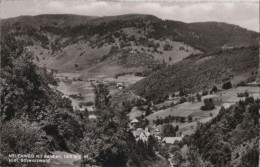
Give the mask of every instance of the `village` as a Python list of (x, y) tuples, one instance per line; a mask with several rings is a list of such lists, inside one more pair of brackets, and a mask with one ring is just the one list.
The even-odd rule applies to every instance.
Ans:
[[(249, 96), (253, 96), (255, 98), (259, 98), (259, 93), (257, 80), (240, 85), (233, 85), (227, 90), (215, 87), (211, 87), (203, 91), (196, 94), (185, 94), (181, 95), (182, 92), (176, 92), (172, 95), (170, 95), (163, 101), (157, 104), (151, 102), (149, 105), (146, 103), (140, 106), (132, 106), (131, 110), (128, 114), (130, 120), (128, 130), (131, 131), (137, 142), (139, 140), (144, 142), (148, 141), (149, 136), (154, 136), (161, 145), (172, 145), (180, 143), (184, 136), (192, 134), (196, 129), (197, 123), (204, 123), (215, 117), (218, 113), (221, 107), (227, 108), (231, 105)], [(59, 90), (65, 94), (63, 96), (71, 99), (75, 111), (88, 112), (88, 119), (95, 123), (96, 119), (94, 103), (92, 102), (94, 98), (93, 90), (93, 86), (99, 84), (107, 85), (111, 93), (117, 92), (129, 86), (131, 83), (123, 82), (123, 80), (111, 79), (101, 79), (93, 78), (85, 79), (70, 73), (68, 74), (57, 74), (57, 78), (61, 84), (68, 83), (77, 87), (77, 84), (87, 86), (89, 92), (79, 91), (71, 92), (61, 89)], [(201, 109), (206, 99), (211, 99), (214, 104), (214, 108), (205, 111)], [(175, 133), (164, 133), (163, 131), (170, 132), (164, 129), (169, 124), (174, 132)], [(92, 95), (90, 96), (86, 96), (87, 93)], [(149, 106), (149, 112), (147, 115), (147, 111)]]

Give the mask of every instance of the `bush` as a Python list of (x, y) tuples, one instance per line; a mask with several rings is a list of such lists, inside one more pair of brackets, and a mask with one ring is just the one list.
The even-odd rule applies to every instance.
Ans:
[(168, 51), (172, 49), (172, 46), (168, 44), (165, 44), (163, 48), (165, 51)]
[(176, 133), (179, 129), (179, 127), (177, 126), (174, 127), (174, 126), (170, 124), (165, 124), (167, 125), (162, 126), (162, 136), (169, 137), (175, 137), (176, 135)]
[(201, 99), (201, 95), (200, 94), (196, 94), (197, 99), (200, 103)]
[(194, 103), (195, 101), (195, 97), (193, 96), (189, 96), (188, 99), (188, 101)]
[(204, 99), (204, 106), (201, 106), (201, 110), (211, 110), (215, 109), (215, 106), (212, 99), (211, 98), (207, 99), (208, 98)]
[(249, 97), (249, 93), (246, 91), (243, 93), (237, 93), (237, 97)]
[(187, 102), (187, 99), (185, 97), (181, 97), (179, 101), (181, 103)]
[(204, 96), (208, 95), (208, 91), (207, 90), (203, 90), (202, 92), (202, 96)]
[(142, 106), (138, 106), (138, 110), (143, 111), (145, 111), (145, 108)]
[(212, 91), (213, 92), (217, 92), (218, 90), (219, 89), (215, 86), (213, 86)]
[(227, 82), (222, 85), (222, 89), (226, 89), (225, 90), (232, 88), (232, 86), (231, 82)]
[(185, 94), (184, 90), (180, 90), (179, 95), (180, 97), (185, 96), (186, 92)]
[(237, 88), (239, 86), (246, 86), (247, 85), (245, 81), (241, 81), (241, 82), (237, 84)]

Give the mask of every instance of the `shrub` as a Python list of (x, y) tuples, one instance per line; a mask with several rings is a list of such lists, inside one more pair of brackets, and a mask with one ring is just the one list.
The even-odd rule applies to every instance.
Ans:
[(248, 104), (254, 104), (254, 102), (255, 102), (253, 97), (248, 97), (245, 99), (245, 103)]
[(172, 49), (172, 48), (169, 44), (165, 44), (163, 48), (165, 51), (168, 51)]
[(245, 81), (241, 81), (241, 82), (236, 85), (238, 86), (246, 86), (247, 85)]
[(246, 91), (243, 93), (237, 93), (237, 97), (249, 97), (249, 93)]
[(222, 85), (222, 89), (226, 89), (225, 90), (232, 88), (232, 86), (231, 82), (227, 82)]
[(201, 95), (200, 94), (196, 94), (197, 99), (200, 103), (201, 99)]
[(145, 108), (142, 106), (138, 106), (138, 110), (143, 111), (145, 111)]
[(184, 90), (180, 90), (179, 95), (180, 97), (185, 96), (185, 94)]
[(204, 96), (208, 95), (208, 91), (207, 90), (203, 90), (202, 92), (202, 96)]
[(189, 96), (188, 99), (188, 101), (194, 103), (195, 99), (195, 97), (193, 96)]
[(174, 94), (173, 92), (172, 97), (175, 97), (175, 93)]
[(217, 92), (218, 90), (219, 89), (215, 86), (213, 86), (212, 91), (213, 92)]
[(204, 106), (201, 106), (201, 110), (211, 110), (215, 109), (215, 106), (212, 99), (211, 98), (207, 99), (208, 98), (204, 99)]
[(188, 118), (188, 122), (192, 122), (193, 119), (191, 115), (189, 115)]
[(179, 102), (182, 103), (187, 102), (187, 99), (185, 97), (181, 97)]
[(36, 56), (36, 57), (37, 62), (41, 61), (40, 60), (38, 56)]

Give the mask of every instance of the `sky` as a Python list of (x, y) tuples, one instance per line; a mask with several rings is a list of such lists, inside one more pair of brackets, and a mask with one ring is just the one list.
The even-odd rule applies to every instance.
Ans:
[(32, 0), (12, 1), (8, 0), (3, 0), (1, 3), (0, 15), (2, 19), (6, 18), (15, 17), (22, 15), (56, 14), (73, 14), (95, 16), (108, 16), (126, 14), (134, 13), (147, 14), (152, 14), (162, 19), (166, 19), (187, 22), (187, 23), (194, 22), (200, 22), (211, 21), (224, 22), (238, 25), (245, 28), (259, 32), (259, 3), (255, 2), (246, 3), (244, 2), (230, 3), (198, 2), (194, 3), (190, 2), (123, 2), (94, 1), (74, 1), (66, 0), (62, 1)]

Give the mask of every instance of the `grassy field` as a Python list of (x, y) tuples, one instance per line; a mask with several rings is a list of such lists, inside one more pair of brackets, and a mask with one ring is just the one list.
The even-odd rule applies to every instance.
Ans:
[(126, 74), (128, 75), (119, 76), (117, 79), (113, 78), (107, 78), (104, 80), (111, 82), (118, 82), (125, 83), (129, 85), (130, 84), (132, 84), (144, 78), (144, 77), (135, 76), (134, 74)]
[(93, 87), (92, 87), (90, 82), (84, 81), (79, 81), (75, 82), (71, 81), (62, 82), (64, 81), (60, 82), (58, 87), (56, 88), (60, 91), (67, 97), (70, 95), (75, 94), (79, 95), (78, 94), (80, 93), (83, 97), (85, 99), (79, 100), (80, 99), (75, 99), (69, 98), (71, 99), (73, 108), (76, 109), (78, 108), (78, 105), (80, 102), (93, 101), (94, 98)]
[[(234, 88), (227, 90), (222, 91), (219, 93), (208, 95), (202, 97), (202, 102), (197, 102), (193, 103), (191, 102), (187, 102), (162, 110), (160, 110), (146, 117), (149, 120), (150, 124), (149, 126), (152, 128), (157, 128), (161, 129), (162, 125), (158, 125), (157, 127), (153, 124), (153, 120), (155, 120), (158, 118), (164, 118), (170, 115), (173, 116), (178, 116), (185, 117), (192, 116), (193, 120), (192, 122), (178, 123), (174, 122), (171, 124), (175, 126), (178, 125), (180, 130), (183, 134), (190, 134), (194, 132), (196, 128), (198, 122), (204, 123), (207, 122), (217, 115), (222, 105), (226, 108), (233, 104), (234, 104), (240, 100), (244, 100), (246, 98), (242, 97), (237, 97), (237, 93), (242, 93), (246, 91), (250, 92), (249, 93), (249, 96), (253, 96), (255, 98), (259, 98), (259, 87), (252, 87), (246, 86), (248, 87), (240, 87)], [(212, 98), (215, 102), (216, 109), (209, 111), (204, 111), (200, 110), (200, 107), (204, 104), (203, 101), (206, 98)], [(140, 111), (136, 110), (138, 109), (133, 109), (129, 115), (132, 119), (136, 116), (140, 116)], [(162, 103), (168, 105), (169, 101)]]
[(89, 78), (83, 78), (82, 77), (83, 81), (73, 81), (74, 76), (76, 78), (80, 76), (80, 74), (78, 73), (60, 73), (56, 75), (58, 76), (56, 77), (68, 77), (68, 80), (59, 82), (57, 89), (62, 92), (64, 96), (69, 97), (69, 95), (76, 94), (80, 94), (83, 96), (83, 100), (70, 98), (74, 109), (78, 109), (79, 107), (79, 103), (81, 102), (94, 101), (94, 97), (93, 86), (92, 88), (91, 84), (92, 83), (87, 80), (92, 79), (96, 81), (106, 81), (105, 83), (109, 85), (109, 90), (111, 94), (116, 93), (114, 92), (120, 91), (114, 86), (118, 83), (124, 83), (124, 85), (128, 86), (142, 79), (143, 79), (143, 77), (139, 77), (132, 74), (121, 76), (120, 75), (117, 79), (104, 75), (100, 75), (102, 74)]

